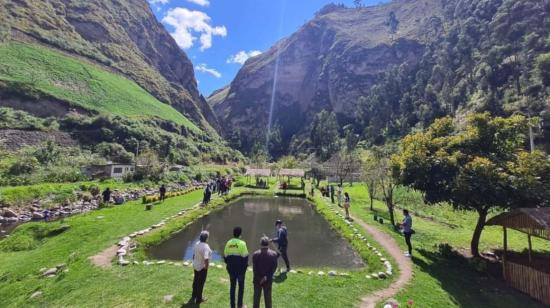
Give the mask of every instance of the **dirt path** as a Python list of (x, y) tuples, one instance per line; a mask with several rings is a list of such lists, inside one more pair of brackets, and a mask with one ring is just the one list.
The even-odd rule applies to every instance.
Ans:
[(114, 245), (104, 250), (98, 254), (91, 257), (89, 257), (90, 262), (95, 265), (104, 268), (108, 268), (112, 266), (112, 260), (116, 257), (118, 249), (119, 249), (117, 245)]
[(378, 302), (394, 296), (409, 283), (412, 277), (412, 263), (410, 259), (404, 256), (403, 252), (394, 239), (389, 235), (366, 223), (358, 218), (354, 217), (354, 221), (358, 224), (377, 242), (393, 257), (399, 268), (399, 278), (386, 289), (379, 290), (361, 299), (360, 307), (365, 308), (374, 308)]
[[(92, 256), (88, 258), (92, 264), (103, 268), (108, 268), (112, 266), (112, 260), (117, 256), (117, 252), (119, 248), (116, 244), (107, 248), (96, 255)], [(187, 210), (191, 210), (195, 209), (201, 205), (201, 201), (190, 208)], [(214, 196), (213, 195), (212, 200), (219, 198), (219, 197)], [(168, 217), (167, 219), (164, 220), (168, 220)]]

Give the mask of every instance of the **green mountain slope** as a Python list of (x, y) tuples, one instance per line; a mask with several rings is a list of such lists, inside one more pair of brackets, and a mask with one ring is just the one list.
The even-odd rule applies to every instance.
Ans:
[[(331, 4), (322, 9), (295, 33), (279, 42), (263, 54), (248, 60), (231, 83), (230, 88), (211, 96), (209, 100), (219, 118), (227, 128), (225, 132), (228, 140), (239, 139), (240, 149), (249, 153), (266, 144), (266, 127), (272, 127), (267, 146), (271, 155), (278, 156), (289, 153), (318, 152), (324, 145), (312, 139), (313, 135), (331, 135), (331, 131), (314, 132), (316, 118), (324, 111), (331, 113), (337, 119), (340, 138), (344, 135), (344, 127), (350, 129), (368, 143), (379, 144), (398, 139), (413, 130), (426, 127), (439, 117), (447, 115), (463, 118), (467, 113), (487, 111), (494, 115), (507, 116), (516, 113), (541, 117), (547, 127), (550, 120), (550, 80), (548, 69), (550, 64), (550, 2), (534, 0), (395, 0), (378, 6), (353, 8)], [(547, 134), (537, 136), (537, 144), (550, 151), (550, 139)]]
[(211, 127), (218, 128), (217, 120), (212, 111), (198, 91), (192, 63), (163, 26), (156, 18), (146, 0), (15, 0), (3, 0), (0, 11), (0, 32), (8, 32), (13, 39), (33, 42), (37, 41), (59, 50), (86, 58), (109, 70), (117, 71), (135, 82), (162, 102), (169, 104), (192, 120), (195, 124), (214, 133)]
[(200, 129), (179, 112), (169, 105), (162, 103), (134, 82), (120, 75), (99, 68), (91, 64), (38, 45), (12, 42), (0, 46), (0, 80), (18, 83), (50, 95), (59, 99), (88, 110), (115, 115), (126, 116), (133, 119), (146, 118), (158, 118), (171, 121), (197, 131)]

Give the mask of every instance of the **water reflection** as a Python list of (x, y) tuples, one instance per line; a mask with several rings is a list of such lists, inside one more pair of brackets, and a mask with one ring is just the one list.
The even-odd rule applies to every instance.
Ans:
[(320, 267), (321, 266), (347, 268), (355, 268), (363, 266), (361, 259), (352, 248), (349, 243), (333, 230), (327, 221), (313, 209), (311, 205), (303, 199), (289, 198), (278, 198), (250, 197), (237, 200), (234, 204), (200, 219), (193, 223), (189, 227), (157, 246), (151, 248), (148, 252), (153, 258), (177, 260), (191, 259), (193, 245), (197, 242), (200, 231), (205, 229), (210, 231), (209, 243), (214, 252), (213, 261), (220, 261), (226, 241), (231, 238), (233, 227), (237, 225), (243, 227), (243, 238), (248, 244), (250, 253), (258, 248), (261, 235), (275, 236), (275, 230), (274, 223), (276, 219), (282, 219), (288, 227), (289, 233), (289, 256), (292, 265)]

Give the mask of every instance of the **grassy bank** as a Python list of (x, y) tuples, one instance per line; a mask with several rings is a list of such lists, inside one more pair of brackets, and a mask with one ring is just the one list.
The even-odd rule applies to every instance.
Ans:
[[(402, 303), (412, 298), (418, 307), (543, 307), (528, 297), (505, 286), (503, 282), (483, 272), (483, 268), (445, 249), (439, 249), (438, 244), (448, 244), (454, 249), (464, 250), (468, 248), (476, 217), (470, 212), (457, 212), (446, 206), (432, 207), (425, 205), (418, 201), (418, 196), (413, 195), (405, 196), (407, 192), (403, 190), (398, 193), (402, 194), (400, 205), (421, 212), (426, 218), (414, 216), (414, 228), (417, 233), (413, 237), (414, 255), (413, 259), (414, 267), (414, 278), (410, 285), (399, 293), (397, 300)], [(402, 235), (394, 231), (388, 223), (389, 217), (385, 205), (379, 201), (375, 201), (375, 208), (377, 215), (385, 218), (386, 223), (381, 225), (373, 221), (373, 214), (369, 209), (369, 200), (366, 186), (357, 184), (344, 189), (350, 193), (352, 200), (352, 215), (360, 218), (393, 236), (405, 252), (406, 248)], [(502, 247), (502, 229), (495, 227), (489, 227), (482, 233), (481, 246), (481, 251)], [(509, 232), (509, 246), (511, 250), (522, 251), (527, 245), (526, 236), (518, 232)], [(538, 240), (533, 242), (534, 247), (540, 250), (550, 250), (550, 243)], [(397, 215), (397, 221), (401, 221), (403, 217), (398, 210)]]
[[(191, 295), (192, 272), (191, 268), (168, 264), (147, 266), (142, 264), (125, 267), (115, 266), (109, 269), (94, 267), (87, 259), (117, 242), (123, 236), (145, 228), (192, 206), (202, 199), (202, 191), (196, 191), (184, 196), (170, 199), (148, 211), (137, 201), (120, 206), (68, 218), (61, 222), (49, 223), (51, 227), (70, 225), (68, 229), (56, 235), (47, 235), (39, 239), (34, 248), (23, 251), (0, 250), (0, 295), (4, 307), (34, 306), (73, 306), (86, 307), (109, 306), (125, 306), (142, 307), (165, 306), (180, 307)], [(335, 277), (308, 275), (309, 271), (329, 270), (304, 268), (301, 273), (278, 277), (274, 285), (274, 303), (280, 307), (321, 307), (328, 303), (332, 306), (352, 307), (357, 304), (361, 296), (389, 284), (390, 280), (369, 280), (365, 278), (366, 270), (350, 271), (347, 277)], [(205, 293), (212, 307), (225, 307), (228, 303), (228, 278), (225, 270), (213, 267), (209, 273)], [(66, 263), (68, 270), (54, 278), (43, 278), (40, 274), (40, 269), (52, 267), (60, 263)], [(37, 226), (44, 226), (42, 222), (21, 225), (13, 234), (32, 234)], [(247, 275), (245, 303), (251, 305), (252, 296), (251, 275)], [(151, 234), (152, 243), (162, 238), (163, 230)], [(164, 295), (175, 295), (173, 302), (163, 303)], [(172, 231), (181, 228), (182, 221), (175, 219)], [(329, 220), (334, 213), (328, 209), (317, 208), (321, 212), (325, 211)], [(234, 188), (234, 196), (251, 189)], [(35, 291), (42, 291), (42, 295), (29, 299)], [(270, 190), (253, 190), (264, 194), (274, 193)], [(344, 236), (351, 237), (351, 232), (344, 232)], [(335, 228), (347, 228), (334, 223)], [(255, 245), (251, 243), (250, 250), (256, 249)]]
[(136, 83), (116, 74), (103, 70), (92, 64), (59, 53), (41, 46), (24, 43), (11, 42), (0, 46), (0, 58), (4, 59), (0, 65), (0, 80), (10, 82), (16, 82), (83, 108), (109, 114), (125, 116), (132, 118), (152, 118), (157, 117), (183, 125), (195, 131), (201, 130), (187, 118), (172, 107), (159, 101), (140, 87)]
[(108, 187), (112, 190), (117, 189), (127, 189), (138, 188), (153, 184), (149, 183), (125, 183), (120, 181), (110, 180), (106, 181), (89, 181), (70, 183), (45, 183), (32, 185), (16, 186), (10, 186), (0, 187), (0, 203), (10, 206), (19, 206), (28, 204), (34, 200), (37, 199), (49, 200), (52, 204), (60, 203), (67, 199), (74, 199), (76, 191), (79, 191), (83, 188), (88, 188), (92, 186), (97, 186), (102, 191)]

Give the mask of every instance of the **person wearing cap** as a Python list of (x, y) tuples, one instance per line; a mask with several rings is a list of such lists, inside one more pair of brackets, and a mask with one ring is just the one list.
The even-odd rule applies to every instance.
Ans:
[(248, 266), (248, 251), (246, 242), (240, 239), (242, 232), (242, 227), (235, 227), (233, 230), (233, 238), (226, 243), (224, 251), (224, 260), (226, 264), (226, 268), (230, 278), (230, 304), (231, 308), (235, 308), (235, 294), (237, 281), (239, 289), (237, 304), (239, 308), (245, 307), (243, 305), (244, 284), (246, 271)]
[(277, 268), (278, 253), (268, 248), (270, 240), (265, 236), (261, 238), (260, 243), (261, 248), (254, 253), (252, 257), (253, 269), (253, 283), (254, 287), (253, 308), (259, 308), (262, 292), (263, 290), (265, 307), (270, 308), (272, 307), (272, 288), (273, 276)]
[(281, 220), (277, 220), (275, 224), (276, 228), (276, 237), (271, 240), (273, 242), (277, 243), (279, 252), (285, 263), (286, 267), (286, 271), (289, 272), (290, 270), (290, 265), (287, 253), (288, 244), (288, 240), (287, 235), (288, 234), (286, 226), (284, 226), (282, 221)]
[(199, 237), (199, 241), (195, 244), (193, 252), (193, 264), (194, 272), (193, 287), (192, 296), (190, 302), (198, 304), (205, 302), (207, 298), (203, 298), (203, 289), (206, 281), (209, 264), (209, 260), (211, 256), (212, 251), (207, 242), (209, 235), (209, 231), (202, 231)]

